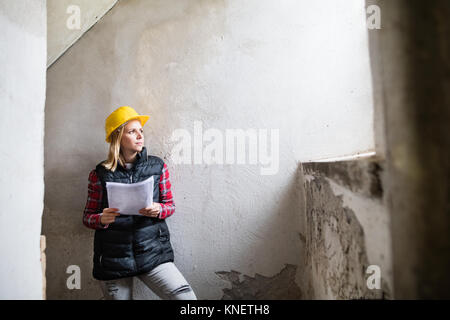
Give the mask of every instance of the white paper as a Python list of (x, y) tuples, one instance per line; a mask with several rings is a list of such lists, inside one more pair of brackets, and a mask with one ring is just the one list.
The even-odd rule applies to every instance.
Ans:
[(153, 193), (154, 181), (153, 176), (141, 182), (131, 184), (112, 182), (106, 182), (109, 207), (112, 208), (118, 208), (120, 214), (127, 215), (142, 215), (138, 213), (140, 209), (150, 207), (153, 202)]

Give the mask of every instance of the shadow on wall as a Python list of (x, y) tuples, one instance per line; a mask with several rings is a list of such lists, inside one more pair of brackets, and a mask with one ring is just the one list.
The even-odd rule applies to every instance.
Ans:
[[(276, 253), (267, 257), (268, 250), (272, 245), (274, 250), (284, 252), (283, 256), (292, 256), (291, 260), (297, 264), (285, 263), (281, 270), (276, 274), (272, 276), (265, 276), (257, 273), (252, 277), (235, 270), (215, 272), (220, 278), (228, 282), (231, 287), (223, 289), (222, 300), (243, 299), (252, 299), (256, 300), (275, 299), (284, 299), (295, 300), (304, 298), (304, 294), (297, 280), (299, 273), (303, 272), (299, 266), (302, 262), (300, 258), (304, 243), (301, 240), (295, 226), (299, 226), (299, 210), (300, 206), (298, 176), (301, 172), (297, 169), (283, 189), (279, 190), (281, 197), (276, 201), (274, 201), (274, 211), (266, 219), (262, 228), (256, 231), (258, 238), (252, 241), (251, 245), (243, 255), (243, 257), (264, 256), (268, 259), (276, 259)], [(277, 239), (281, 233), (290, 235), (289, 241), (283, 242), (270, 240)]]
[[(47, 243), (46, 254), (47, 264), (46, 268), (47, 288), (47, 299), (66, 299), (70, 300), (87, 299), (101, 299), (102, 295), (101, 290), (97, 282), (92, 276), (92, 266), (94, 230), (86, 228), (82, 222), (83, 212), (87, 197), (88, 175), (95, 165), (94, 156), (85, 157), (77, 166), (69, 166), (64, 174), (59, 171), (46, 168), (45, 175), (46, 185), (44, 201), (44, 211), (42, 221), (42, 234), (46, 236)], [(67, 285), (67, 280), (74, 273), (66, 273), (70, 265), (80, 269), (80, 289), (70, 289)], [(47, 150), (47, 157), (51, 156)]]

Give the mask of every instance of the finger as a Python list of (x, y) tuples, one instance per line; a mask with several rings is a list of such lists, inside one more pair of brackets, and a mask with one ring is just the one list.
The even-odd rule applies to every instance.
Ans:
[(120, 214), (121, 213), (111, 212), (106, 212), (108, 213), (104, 213), (104, 216), (109, 218), (119, 216)]
[(145, 216), (152, 217), (154, 217), (154, 213), (148, 210), (147, 211), (143, 211), (139, 213), (143, 215)]
[(120, 210), (117, 208), (107, 208), (106, 207), (105, 212), (116, 212)]

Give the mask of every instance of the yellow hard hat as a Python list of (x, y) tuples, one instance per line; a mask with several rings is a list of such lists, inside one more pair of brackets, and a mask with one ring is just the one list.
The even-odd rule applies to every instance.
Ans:
[(136, 119), (140, 120), (142, 127), (146, 123), (149, 118), (149, 115), (140, 115), (132, 108), (128, 106), (123, 106), (118, 108), (114, 111), (106, 118), (105, 122), (106, 142), (111, 143), (111, 133), (127, 121)]

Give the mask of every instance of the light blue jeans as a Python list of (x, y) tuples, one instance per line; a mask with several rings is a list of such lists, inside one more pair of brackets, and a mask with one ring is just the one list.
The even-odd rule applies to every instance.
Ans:
[[(147, 273), (143, 274), (137, 276), (144, 284), (162, 299), (167, 300), (197, 300), (196, 296), (189, 284), (173, 262), (168, 262), (159, 265)], [(106, 300), (132, 300), (133, 282), (133, 277), (128, 277), (114, 280), (100, 281), (100, 283), (104, 296)]]

